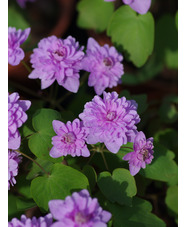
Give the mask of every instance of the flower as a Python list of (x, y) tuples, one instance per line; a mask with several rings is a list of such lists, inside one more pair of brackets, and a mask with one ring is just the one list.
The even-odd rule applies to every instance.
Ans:
[(24, 215), (21, 215), (21, 220), (17, 219), (18, 218), (14, 218), (8, 223), (8, 227), (50, 227), (52, 225), (53, 221), (52, 215), (50, 213), (46, 215), (47, 216), (36, 218), (37, 217), (32, 217), (32, 219), (28, 218)]
[(75, 119), (72, 123), (69, 120), (66, 125), (62, 122), (57, 120), (53, 120), (52, 124), (53, 124), (54, 131), (56, 132), (57, 136), (52, 137), (52, 144), (54, 145), (50, 151), (50, 156), (54, 158), (58, 158), (59, 157), (68, 155), (68, 154), (74, 157), (75, 156), (82, 156), (87, 157), (91, 154), (90, 153), (85, 142), (87, 135), (87, 130), (81, 124), (79, 119)]
[[(148, 11), (151, 5), (151, 0), (123, 0), (123, 3), (128, 5), (134, 10), (140, 14), (146, 14)], [(103, 0), (108, 2), (112, 1), (116, 1), (114, 0)]]
[(107, 87), (111, 88), (117, 85), (120, 81), (121, 77), (124, 73), (123, 68), (123, 64), (120, 63), (123, 59), (122, 55), (118, 53), (114, 46), (110, 47), (107, 44), (103, 46), (100, 46), (93, 38), (89, 38), (87, 48), (86, 55), (82, 62), (82, 66), (84, 70), (90, 72), (88, 83), (89, 86), (93, 86), (95, 91), (97, 95), (101, 95), (103, 92)]
[(109, 93), (103, 92), (103, 100), (100, 96), (95, 96), (92, 101), (85, 104), (84, 111), (78, 116), (82, 119), (84, 126), (88, 128), (89, 132), (87, 139), (87, 143), (91, 144), (95, 144), (99, 142), (104, 143), (108, 150), (113, 153), (117, 153), (120, 148), (120, 146), (129, 142), (133, 142), (136, 132), (136, 124), (140, 122), (139, 114), (138, 116), (137, 111), (137, 103), (133, 100), (128, 100), (124, 97), (118, 99), (118, 94), (115, 92)]
[(134, 151), (127, 154), (123, 157), (123, 160), (128, 160), (130, 173), (134, 176), (135, 175), (138, 173), (141, 168), (146, 168), (146, 164), (150, 164), (153, 158), (153, 152), (154, 154), (153, 147), (154, 149), (153, 143), (153, 139), (152, 137), (147, 139), (142, 131), (141, 131), (137, 133), (135, 138), (134, 141), (133, 147)]
[(17, 176), (18, 172), (18, 166), (21, 161), (22, 157), (20, 157), (20, 154), (18, 152), (14, 151), (12, 151), (8, 150), (8, 188), (10, 191), (10, 185), (14, 186), (14, 184), (16, 184), (15, 176)]
[(8, 30), (8, 62), (9, 64), (14, 66), (19, 64), (22, 59), (24, 59), (25, 53), (24, 55), (24, 51), (20, 48), (20, 46), (28, 37), (30, 33), (31, 28), (28, 28), (24, 30), (18, 29), (17, 31), (15, 27), (9, 27)]
[(44, 89), (48, 87), (57, 79), (58, 84), (62, 86), (66, 89), (72, 92), (77, 93), (79, 86), (79, 70), (82, 68), (80, 63), (84, 56), (83, 47), (79, 48), (79, 43), (74, 40), (76, 39), (70, 36), (63, 40), (58, 38), (54, 36), (50, 36), (52, 37), (45, 38), (40, 41), (37, 48), (33, 50), (33, 54), (31, 56), (31, 62), (34, 69), (29, 76), (30, 79), (35, 79), (37, 78), (41, 79), (41, 89)]
[(104, 227), (108, 226), (105, 224), (110, 220), (111, 216), (111, 213), (102, 209), (99, 205), (97, 198), (92, 199), (89, 194), (89, 192), (85, 189), (79, 192), (75, 192), (71, 195), (73, 196), (68, 196), (63, 200), (53, 200), (49, 201), (49, 209), (53, 216), (53, 218), (57, 220), (58, 221), (51, 226), (54, 227), (64, 227), (68, 226), (79, 227), (92, 227), (97, 226)]
[(17, 3), (21, 6), (19, 7), (25, 8), (26, 6), (26, 2), (34, 2), (36, 0), (17, 0)]
[(20, 135), (18, 130), (27, 119), (27, 115), (24, 111), (28, 110), (31, 104), (31, 102), (27, 100), (19, 100), (19, 94), (15, 92), (15, 93), (8, 95), (8, 148), (11, 149), (17, 149), (20, 147), (21, 139)]

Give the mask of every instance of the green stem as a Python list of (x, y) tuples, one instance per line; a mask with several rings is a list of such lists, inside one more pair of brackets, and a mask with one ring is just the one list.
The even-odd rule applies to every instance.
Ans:
[(129, 147), (122, 146), (122, 148), (132, 149), (133, 151), (133, 148)]
[(49, 176), (50, 175), (39, 163), (27, 155), (22, 152), (18, 150), (15, 150), (19, 153), (33, 162), (41, 168), (43, 172)]
[(27, 65), (25, 61), (22, 60), (21, 62), (25, 68), (26, 68), (29, 73), (33, 72), (32, 71), (32, 69)]
[(26, 136), (22, 139), (20, 140), (22, 141), (35, 134), (36, 133), (32, 133), (32, 134)]
[(72, 92), (67, 92), (66, 94), (61, 97), (61, 98), (57, 100), (57, 103), (59, 103), (63, 102), (66, 98), (72, 94)]
[(96, 152), (96, 150), (94, 150), (94, 151), (86, 164), (87, 166), (91, 161)]
[(107, 170), (109, 170), (108, 165), (105, 158), (103, 151), (104, 150), (100, 150), (101, 154), (103, 158), (104, 163)]

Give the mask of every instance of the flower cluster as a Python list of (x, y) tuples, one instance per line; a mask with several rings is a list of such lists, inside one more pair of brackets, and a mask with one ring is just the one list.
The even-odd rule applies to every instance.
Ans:
[(24, 29), (26, 30), (20, 30), (22, 29), (16, 30), (16, 28), (14, 27), (9, 27), (8, 30), (8, 62), (9, 64), (14, 66), (19, 64), (21, 60), (23, 60), (25, 55), (24, 52), (20, 47), (20, 46), (28, 37), (30, 33), (30, 28)]
[(109, 93), (103, 92), (103, 100), (100, 96), (95, 96), (92, 101), (85, 104), (84, 111), (79, 116), (83, 122), (84, 126), (90, 131), (87, 137), (87, 141), (89, 144), (104, 143), (108, 150), (116, 154), (120, 148), (120, 146), (129, 142), (133, 142), (136, 132), (136, 128), (137, 130), (136, 124), (140, 122), (139, 116), (137, 112), (137, 103), (133, 100), (127, 101), (125, 97), (119, 98), (116, 92)]
[(14, 218), (8, 223), (8, 227), (50, 227), (52, 225), (53, 221), (52, 215), (50, 214), (48, 214), (44, 217), (39, 217), (38, 219), (35, 217), (31, 218), (33, 219), (28, 218), (24, 215), (22, 215), (20, 220), (16, 218)]
[(138, 132), (135, 138), (133, 146), (134, 151), (127, 154), (123, 157), (123, 160), (128, 160), (129, 162), (129, 169), (132, 176), (133, 174), (133, 176), (137, 174), (141, 168), (146, 168), (146, 164), (150, 164), (153, 158), (153, 152), (154, 154), (153, 147), (154, 149), (153, 143), (153, 139), (152, 137), (147, 139), (146, 138), (143, 132)]
[(121, 77), (124, 73), (123, 68), (123, 64), (120, 63), (123, 59), (122, 55), (118, 53), (114, 46), (110, 47), (107, 44), (101, 47), (93, 38), (89, 38), (87, 46), (86, 55), (82, 62), (82, 66), (84, 70), (90, 72), (88, 83), (89, 86), (93, 86), (95, 91), (97, 95), (101, 95), (106, 88), (111, 88), (117, 85), (120, 80)]
[(8, 189), (10, 189), (10, 185), (12, 185), (12, 187), (15, 183), (16, 184), (15, 176), (17, 176), (18, 172), (18, 166), (21, 161), (22, 158), (21, 158), (19, 153), (15, 151), (12, 151), (8, 150)]
[(27, 114), (24, 112), (26, 111), (30, 108), (31, 102), (27, 100), (19, 100), (19, 94), (15, 92), (9, 95), (8, 96), (8, 148), (11, 149), (18, 149), (20, 146), (21, 141), (21, 137), (18, 130), (27, 119)]
[[(128, 5), (134, 10), (140, 14), (146, 14), (148, 11), (151, 5), (151, 0), (123, 0), (123, 3)], [(116, 0), (103, 0), (109, 2), (115, 1)]]
[(45, 38), (40, 41), (37, 48), (33, 50), (33, 54), (31, 56), (31, 62), (34, 69), (29, 76), (30, 79), (34, 79), (38, 78), (41, 79), (41, 89), (44, 89), (48, 87), (57, 79), (58, 84), (62, 86), (66, 89), (72, 92), (77, 93), (79, 86), (79, 72), (81, 68), (81, 61), (84, 56), (83, 47), (79, 47), (79, 44), (73, 37), (69, 36), (63, 40), (58, 38), (54, 36), (50, 36), (52, 37)]
[(111, 216), (111, 213), (102, 209), (99, 204), (97, 199), (96, 198), (92, 199), (90, 196), (88, 191), (84, 189), (83, 191), (73, 193), (72, 196), (68, 196), (63, 200), (53, 200), (49, 201), (49, 207), (50, 211), (53, 216), (53, 217), (58, 221), (51, 226), (56, 227), (62, 227), (71, 226), (78, 227), (82, 226), (87, 227), (91, 227), (95, 226), (106, 227), (106, 223), (110, 220)]
[(90, 153), (85, 142), (87, 135), (87, 131), (85, 127), (83, 127), (79, 119), (75, 119), (72, 123), (69, 120), (66, 125), (62, 122), (55, 120), (52, 122), (54, 130), (55, 131), (57, 135), (53, 137), (52, 138), (52, 142), (53, 146), (51, 150), (50, 151), (50, 156), (54, 158), (57, 158), (61, 156), (65, 156), (69, 154), (74, 157), (75, 156), (82, 156), (87, 157), (91, 154)]

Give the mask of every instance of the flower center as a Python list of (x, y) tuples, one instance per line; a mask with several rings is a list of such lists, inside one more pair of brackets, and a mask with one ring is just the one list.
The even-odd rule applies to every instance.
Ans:
[(75, 216), (75, 222), (78, 224), (83, 224), (87, 222), (88, 221), (88, 217), (83, 214), (84, 213), (78, 212), (77, 212)]
[(109, 113), (108, 111), (106, 118), (108, 119), (106, 120), (113, 121), (111, 120), (115, 119), (116, 115), (116, 112), (114, 111), (110, 111)]
[(62, 60), (66, 55), (66, 48), (64, 47), (60, 47), (59, 49), (55, 50), (52, 54), (56, 60)]
[(143, 161), (144, 161), (149, 157), (149, 153), (147, 149), (142, 149), (142, 151), (140, 152), (143, 156)]
[(76, 139), (76, 137), (73, 132), (69, 132), (69, 133), (64, 134), (61, 141), (66, 143), (70, 143), (68, 144), (73, 143), (74, 143)]
[(103, 62), (106, 67), (111, 67), (113, 64), (113, 62), (111, 58), (107, 57), (105, 58), (104, 58)]

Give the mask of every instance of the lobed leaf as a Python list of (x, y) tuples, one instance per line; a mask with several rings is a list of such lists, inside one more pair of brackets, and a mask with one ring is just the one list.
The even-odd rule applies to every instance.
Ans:
[(68, 166), (64, 165), (60, 163), (53, 164), (52, 173), (48, 176), (44, 176), (38, 177), (32, 180), (31, 185), (31, 193), (34, 200), (38, 206), (46, 211), (48, 210), (48, 202), (53, 199), (65, 199), (66, 196), (71, 195), (74, 191), (78, 191), (82, 189), (88, 189), (89, 185), (88, 180), (85, 175), (78, 171)]
[(124, 5), (115, 11), (111, 18), (109, 25), (107, 29), (107, 33), (111, 38), (113, 43), (120, 49), (129, 55), (129, 60), (133, 62), (135, 66), (140, 67), (145, 64), (149, 56), (152, 53), (154, 45), (154, 20), (152, 14), (149, 12), (143, 15), (138, 14), (128, 6)]
[(114, 6), (112, 2), (105, 2), (102, 0), (93, 0), (95, 1), (89, 0), (80, 0), (78, 4), (77, 5), (78, 16), (77, 23), (79, 27), (87, 29), (93, 29), (99, 32), (106, 30), (109, 20), (114, 10)]
[(112, 202), (117, 202), (118, 204), (130, 206), (132, 205), (132, 197), (136, 195), (137, 191), (137, 190), (134, 178), (127, 169), (119, 168), (113, 171), (112, 175), (108, 172), (101, 172), (98, 178), (98, 186), (101, 191), (108, 200)]

